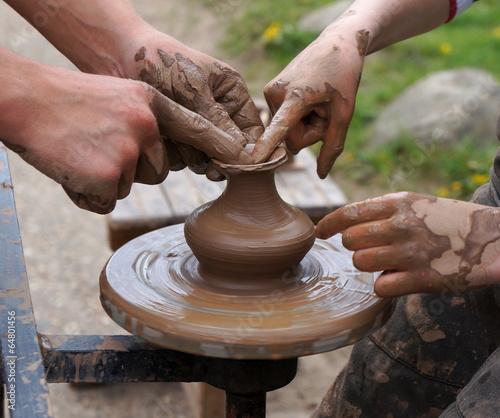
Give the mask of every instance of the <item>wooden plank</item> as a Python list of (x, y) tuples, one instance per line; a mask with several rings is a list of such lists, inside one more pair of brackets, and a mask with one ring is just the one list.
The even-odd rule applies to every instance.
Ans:
[(144, 222), (149, 226), (161, 225), (165, 224), (166, 220), (173, 216), (173, 211), (169, 202), (164, 195), (159, 187), (150, 185), (140, 184), (135, 184), (135, 194), (134, 199), (138, 207), (139, 207), (144, 218)]
[(307, 149), (303, 149), (299, 155), (302, 163), (303, 163), (311, 178), (315, 179), (314, 184), (315, 188), (326, 196), (330, 205), (336, 209), (349, 203), (347, 198), (343, 192), (331, 176), (329, 176), (323, 180), (319, 179), (316, 172), (316, 160), (312, 152)]
[(170, 173), (166, 180), (159, 186), (163, 194), (168, 202), (171, 209), (171, 218), (168, 223), (173, 224), (183, 222), (192, 211), (203, 203), (196, 187), (194, 187), (190, 177), (191, 173), (186, 169), (179, 171)]
[(217, 198), (221, 195), (224, 190), (226, 186), (227, 181), (220, 181), (216, 182), (208, 180), (205, 175), (198, 175), (192, 172), (189, 172), (188, 179), (191, 183), (192, 187), (197, 190), (200, 205), (209, 201), (213, 200)]
[(6, 404), (11, 418), (40, 418), (52, 417), (47, 384), (45, 378), (45, 369), (37, 335), (36, 326), (30, 294), (15, 204), (12, 181), (10, 175), (6, 149), (0, 141), (0, 304), (0, 315), (1, 383), (5, 384), (6, 394)]
[(118, 226), (121, 225), (125, 225), (132, 221), (135, 221), (143, 218), (142, 205), (138, 205), (137, 202), (141, 199), (137, 194), (136, 189), (134, 184), (131, 190), (130, 194), (127, 198), (117, 201), (115, 208), (111, 214), (107, 215), (107, 221)]

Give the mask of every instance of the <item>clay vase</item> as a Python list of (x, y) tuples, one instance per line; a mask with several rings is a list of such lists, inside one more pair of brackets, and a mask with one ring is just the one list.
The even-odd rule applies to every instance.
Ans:
[(254, 165), (229, 165), (214, 161), (218, 170), (225, 174), (227, 181), (227, 186), (220, 197), (196, 209), (186, 220), (184, 230), (186, 242), (199, 262), (198, 270), (202, 277), (218, 280), (227, 279), (225, 283), (234, 284), (268, 281), (273, 278), (278, 280), (290, 269), (297, 266), (314, 244), (314, 225), (307, 215), (282, 200), (277, 191), (274, 179), (274, 171), (287, 160), (286, 149), (278, 148), (267, 162)]

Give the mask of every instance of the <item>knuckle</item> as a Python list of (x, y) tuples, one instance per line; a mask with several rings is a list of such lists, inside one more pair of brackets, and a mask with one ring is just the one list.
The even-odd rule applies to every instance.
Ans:
[(412, 229), (413, 224), (412, 220), (405, 216), (400, 214), (396, 214), (392, 219), (392, 227), (396, 233), (400, 236), (404, 237), (409, 236)]
[(422, 253), (420, 245), (416, 242), (409, 242), (402, 245), (402, 250), (403, 256), (402, 258), (408, 262), (413, 262), (417, 261), (417, 262), (422, 259)]
[(122, 172), (121, 166), (117, 163), (109, 163), (104, 167), (100, 170), (99, 177), (102, 179), (103, 183), (107, 184), (111, 183), (113, 184), (117, 184), (121, 176)]
[(298, 88), (295, 88), (291, 90), (290, 95), (293, 101), (303, 104), (307, 102), (307, 98), (308, 94), (306, 90)]

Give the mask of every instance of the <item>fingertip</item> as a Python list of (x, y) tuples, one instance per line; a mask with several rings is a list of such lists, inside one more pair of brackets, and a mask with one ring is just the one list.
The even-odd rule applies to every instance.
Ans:
[(331, 214), (319, 221), (315, 228), (315, 234), (317, 238), (323, 239), (327, 239), (335, 235), (340, 232), (335, 227), (335, 223), (331, 219), (332, 214)]
[(327, 177), (331, 169), (331, 167), (327, 169), (322, 168), (318, 167), (317, 174), (320, 179), (323, 180)]
[(375, 281), (374, 286), (374, 290), (378, 297), (389, 298), (410, 294), (416, 292), (411, 282), (411, 278), (408, 276), (408, 272), (395, 270), (383, 271), (380, 276)]
[(274, 148), (268, 144), (259, 140), (255, 145), (254, 149), (251, 155), (251, 159), (252, 159), (254, 163), (258, 164), (264, 162), (268, 159), (272, 152)]
[(382, 273), (375, 281), (374, 286), (374, 291), (376, 295), (382, 298), (387, 298), (397, 296), (394, 292), (392, 288), (392, 283), (391, 278), (387, 278), (390, 275)]
[(324, 145), (323, 145), (319, 154), (317, 161), (317, 174), (320, 179), (325, 179), (329, 174), (339, 154), (334, 154), (329, 152), (327, 153), (324, 152)]
[(213, 164), (209, 164), (208, 168), (205, 174), (208, 180), (216, 182), (219, 182), (225, 180), (225, 178), (224, 174), (223, 174), (217, 170)]
[(324, 240), (329, 238), (334, 235), (327, 234), (326, 231), (318, 229), (318, 226), (316, 226), (315, 231), (315, 235), (317, 238), (322, 239)]

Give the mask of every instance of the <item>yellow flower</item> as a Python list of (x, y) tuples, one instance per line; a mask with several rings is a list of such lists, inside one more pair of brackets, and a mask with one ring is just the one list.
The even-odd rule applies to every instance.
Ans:
[(460, 182), (456, 181), (455, 181), (451, 183), (451, 189), (454, 191), (460, 191), (462, 188), (462, 184)]
[(495, 27), (493, 30), (493, 34), (495, 38), (500, 38), (500, 25), (499, 27)]
[(439, 197), (443, 197), (445, 198), (450, 196), (450, 190), (446, 187), (442, 187), (437, 190), (437, 194)]
[(487, 183), (489, 180), (489, 175), (485, 174), (474, 174), (472, 177), (473, 184), (480, 185)]
[(281, 29), (281, 24), (278, 22), (272, 22), (266, 29), (263, 34), (263, 38), (268, 42), (269, 42), (276, 38), (279, 33)]
[(439, 49), (441, 53), (441, 54), (446, 55), (450, 54), (452, 50), (452, 46), (450, 43), (444, 42), (439, 45)]
[(354, 160), (354, 154), (351, 152), (347, 152), (344, 154), (344, 158), (347, 163), (353, 162)]

